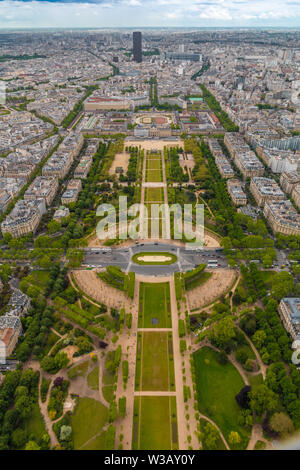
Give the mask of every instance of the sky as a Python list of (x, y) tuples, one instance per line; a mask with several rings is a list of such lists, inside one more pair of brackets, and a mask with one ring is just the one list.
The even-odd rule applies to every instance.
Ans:
[(176, 0), (34, 0), (0, 0), (0, 28), (19, 28), (62, 27), (75, 28), (79, 27), (96, 28), (139, 27), (278, 27), (285, 27), (300, 28), (300, 0)]

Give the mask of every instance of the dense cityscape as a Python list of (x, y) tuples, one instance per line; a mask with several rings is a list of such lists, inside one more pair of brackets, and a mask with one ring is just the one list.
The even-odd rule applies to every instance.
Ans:
[[(230, 450), (271, 450), (299, 447), (300, 409), (300, 47), (300, 29), (169, 28), (75, 29), (0, 31), (0, 450), (162, 450), (167, 451)], [(198, 246), (198, 228), (191, 233), (181, 221), (177, 224), (176, 210), (183, 212), (190, 206), (190, 222), (196, 225), (196, 208), (202, 207), (201, 242)], [(136, 216), (136, 237), (129, 237), (128, 220), (132, 227)], [(125, 221), (120, 199), (131, 206)], [(105, 236), (100, 237), (100, 227), (109, 221)]]

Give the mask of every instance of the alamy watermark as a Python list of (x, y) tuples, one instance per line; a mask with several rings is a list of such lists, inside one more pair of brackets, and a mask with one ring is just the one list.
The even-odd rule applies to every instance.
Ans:
[(126, 196), (120, 196), (118, 211), (114, 205), (105, 202), (97, 207), (96, 216), (103, 218), (97, 223), (96, 233), (98, 238), (102, 240), (109, 238), (114, 239), (118, 238), (124, 240), (129, 238), (133, 240), (142, 239), (162, 239), (167, 240), (172, 239), (185, 241), (187, 249), (193, 249), (204, 246), (204, 204), (185, 204), (182, 208), (180, 204), (150, 203), (143, 204), (139, 203), (134, 204), (128, 207)]

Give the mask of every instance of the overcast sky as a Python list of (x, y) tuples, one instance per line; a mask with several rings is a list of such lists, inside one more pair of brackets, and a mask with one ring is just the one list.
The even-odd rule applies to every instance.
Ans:
[(300, 1), (286, 0), (181, 0), (90, 0), (84, 1), (64, 0), (39, 1), (23, 0), (0, 0), (0, 28), (37, 27), (133, 27), (154, 26), (158, 27), (169, 26), (209, 27), (260, 26), (300, 27)]

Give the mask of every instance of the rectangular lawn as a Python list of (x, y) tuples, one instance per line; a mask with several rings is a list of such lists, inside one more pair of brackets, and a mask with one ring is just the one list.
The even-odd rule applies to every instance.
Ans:
[(165, 332), (152, 332), (154, 331), (144, 332), (139, 333), (137, 349), (137, 356), (140, 367), (137, 367), (136, 372), (136, 389), (144, 391), (166, 391), (175, 389), (174, 369), (173, 360), (173, 349), (171, 333)]
[(155, 188), (150, 187), (152, 188), (145, 188), (145, 202), (148, 203), (157, 203), (164, 202), (163, 193), (163, 192), (162, 188), (158, 187), (153, 187)]
[(162, 174), (162, 170), (160, 169), (147, 169), (146, 176), (146, 182), (161, 182), (163, 181)]
[[(135, 397), (134, 409), (138, 416), (134, 423), (133, 430), (133, 448), (141, 450), (173, 450), (178, 449), (177, 422), (176, 417), (176, 401), (175, 397), (161, 396), (152, 396)], [(171, 416), (174, 414), (175, 418)]]
[(138, 324), (139, 328), (172, 328), (171, 320), (170, 291), (169, 282), (166, 283), (140, 283), (139, 302), (139, 320)]

